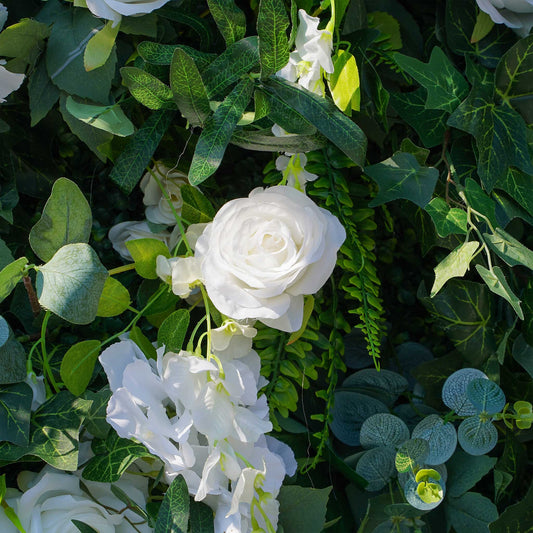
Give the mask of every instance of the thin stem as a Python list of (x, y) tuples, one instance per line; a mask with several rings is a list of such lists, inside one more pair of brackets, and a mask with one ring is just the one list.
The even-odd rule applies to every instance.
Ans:
[(49, 363), (48, 355), (46, 345), (46, 334), (47, 326), (49, 319), (51, 315), (51, 311), (46, 311), (42, 324), (41, 329), (41, 339), (40, 337), (41, 352), (43, 364), (43, 369), (47, 376), (50, 384), (56, 393), (60, 390), (55, 380), (51, 367)]
[(132, 270), (135, 268), (135, 263), (131, 263), (126, 265), (125, 265), (109, 270), (108, 273), (111, 276), (124, 272)]
[(39, 303), (38, 298), (33, 287), (31, 279), (29, 276), (23, 276), (23, 283), (27, 293), (31, 307), (34, 316), (39, 316), (41, 309), (41, 307)]
[(200, 284), (200, 288), (202, 295), (206, 312), (206, 317), (207, 339), (207, 359), (210, 360), (212, 356), (211, 351), (211, 320), (209, 303), (209, 299), (204, 286)]

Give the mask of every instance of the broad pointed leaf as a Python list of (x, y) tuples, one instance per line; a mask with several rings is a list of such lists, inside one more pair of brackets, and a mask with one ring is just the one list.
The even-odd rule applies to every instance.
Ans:
[(183, 476), (178, 475), (172, 482), (166, 492), (158, 514), (157, 521), (155, 526), (154, 533), (188, 533), (189, 511), (190, 502), (188, 486)]
[(29, 439), (31, 406), (33, 397), (33, 393), (30, 387), (25, 383), (15, 383), (13, 384), (0, 386), (0, 431), (1, 439), (20, 446), (24, 446), (28, 445)]
[(120, 69), (124, 85), (128, 87), (131, 93), (140, 103), (153, 110), (166, 109), (171, 109), (176, 107), (172, 99), (172, 93), (171, 89), (157, 78), (147, 72), (136, 67), (123, 67)]
[(443, 198), (435, 197), (425, 208), (431, 217), (435, 225), (435, 227), (439, 236), (444, 238), (452, 234), (466, 234), (467, 230), (467, 214), (465, 210), (458, 208), (450, 208)]

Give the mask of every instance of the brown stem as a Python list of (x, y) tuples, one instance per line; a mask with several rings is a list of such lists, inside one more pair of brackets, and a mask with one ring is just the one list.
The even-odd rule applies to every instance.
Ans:
[(23, 282), (28, 295), (29, 300), (31, 307), (34, 316), (38, 316), (41, 310), (41, 307), (39, 303), (38, 298), (33, 287), (31, 279), (28, 275), (23, 277)]

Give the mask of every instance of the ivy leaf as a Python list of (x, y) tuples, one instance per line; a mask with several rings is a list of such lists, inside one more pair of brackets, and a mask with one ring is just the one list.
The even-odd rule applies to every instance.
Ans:
[(87, 243), (91, 234), (92, 222), (91, 209), (87, 200), (77, 185), (66, 178), (60, 178), (54, 182), (51, 194), (45, 205), (40, 219), (31, 229), (29, 237), (30, 245), (38, 257), (44, 261), (49, 261), (62, 246), (74, 243)]
[(484, 236), (489, 247), (510, 266), (524, 265), (533, 271), (533, 252), (516, 239), (502, 229), (497, 226), (492, 234), (485, 233)]
[(232, 91), (207, 121), (198, 141), (189, 171), (189, 180), (192, 185), (198, 185), (214, 173), (220, 165), (226, 149), (235, 128), (252, 96), (253, 90), (253, 81), (249, 78), (241, 81)]
[(474, 86), (468, 97), (455, 111), (449, 118), (448, 125), (467, 132), (474, 136), (479, 152), (477, 170), (485, 190), (489, 193), (500, 181), (505, 179), (510, 166), (514, 166), (527, 173), (533, 173), (533, 166), (527, 140), (527, 128), (521, 116), (508, 106), (496, 106), (493, 100), (492, 86)]
[(160, 508), (155, 526), (154, 533), (188, 533), (189, 511), (190, 501), (188, 487), (186, 482), (182, 475), (178, 475), (172, 482), (165, 494)]
[(2, 440), (8, 441), (19, 446), (24, 446), (28, 445), (29, 439), (31, 406), (33, 398), (33, 393), (31, 387), (25, 383), (15, 383), (13, 384), (0, 386), (0, 435), (2, 435)]
[(370, 208), (394, 200), (403, 198), (411, 201), (423, 208), (429, 203), (438, 179), (438, 170), (432, 167), (424, 167), (419, 164), (415, 156), (409, 153), (397, 152), (391, 158), (379, 163), (365, 168), (365, 173), (377, 182), (379, 190), (375, 198), (369, 204)]
[(105, 439), (109, 433), (110, 427), (106, 420), (107, 412), (106, 414), (107, 405), (112, 394), (109, 388), (104, 388), (97, 392), (86, 390), (82, 397), (92, 402), (91, 407), (84, 422), (84, 424), (88, 431), (95, 437), (101, 439)]
[(93, 321), (96, 315), (98, 304), (108, 273), (95, 252), (89, 245), (82, 243), (77, 244), (68, 244), (59, 249), (48, 263), (38, 268), (36, 284), (39, 302), (44, 308), (48, 309), (65, 320), (75, 324), (87, 324)]
[(533, 217), (533, 196), (530, 191), (533, 190), (533, 176), (517, 170), (515, 169), (510, 169), (505, 178), (496, 184), (496, 188), (504, 190), (508, 194), (517, 202)]
[(278, 497), (280, 507), (279, 522), (285, 533), (300, 533), (304, 531), (308, 533), (318, 533), (324, 529), (326, 514), (326, 508), (328, 500), (332, 487), (327, 487), (320, 489), (316, 489), (294, 485), (281, 487)]
[(443, 238), (453, 234), (467, 234), (467, 213), (463, 209), (457, 208), (450, 208), (444, 199), (436, 197), (425, 207), (425, 209), (431, 217), (435, 225), (438, 235)]
[(170, 82), (173, 96), (182, 115), (193, 125), (202, 125), (211, 112), (206, 90), (198, 69), (192, 57), (181, 49), (176, 49), (173, 56), (170, 69)]
[(427, 95), (425, 104), (425, 108), (441, 110), (451, 112), (457, 107), (466, 95), (468, 91), (468, 84), (461, 74), (456, 70), (441, 48), (436, 46), (433, 49), (428, 63), (426, 64), (415, 58), (398, 53), (394, 54), (394, 59), (397, 64), (427, 90)]
[(524, 315), (520, 305), (520, 301), (510, 287), (501, 268), (497, 266), (493, 266), (491, 270), (487, 269), (481, 265), (476, 265), (476, 269), (484, 281), (491, 291), (507, 300), (513, 308), (516, 313), (521, 320), (524, 320)]
[(289, 60), (289, 44), (286, 32), (289, 22), (283, 0), (261, 0), (259, 4), (259, 10), (257, 20), (257, 29), (259, 41), (259, 50), (261, 70), (261, 78), (264, 79), (274, 74), (284, 67)]
[(129, 194), (131, 193), (141, 178), (164, 134), (174, 119), (174, 113), (164, 110), (160, 110), (151, 115), (139, 129), (131, 136), (130, 141), (124, 150), (117, 159), (109, 176), (112, 181), (117, 184), (124, 193)]
[(218, 28), (228, 46), (243, 38), (246, 32), (246, 17), (242, 10), (235, 4), (234, 0), (208, 0), (209, 11), (213, 17)]
[(39, 56), (43, 48), (43, 42), (49, 36), (50, 30), (48, 25), (30, 18), (25, 18), (14, 24), (7, 27), (1, 32), (0, 39), (0, 55), (4, 57), (16, 58), (17, 62), (33, 65)]
[(470, 262), (479, 246), (479, 242), (475, 241), (470, 241), (463, 243), (455, 249), (434, 268), (435, 275), (435, 279), (430, 296), (433, 298), (440, 290), (449, 279), (456, 277), (463, 277), (466, 273), (469, 267)]
[(296, 84), (277, 78), (272, 78), (264, 81), (263, 90), (278, 97), (312, 124), (326, 137), (348, 156), (353, 161), (361, 167), (364, 163), (367, 142), (365, 136), (361, 129), (351, 120), (338, 110), (332, 101), (318, 96)]
[(477, 182), (471, 178), (467, 178), (465, 181), (465, 186), (464, 193), (470, 206), (483, 215), (488, 218), (488, 219), (493, 226), (497, 226), (498, 222), (496, 216), (496, 204), (493, 199), (488, 196)]
[(447, 523), (451, 525), (455, 531), (465, 531), (488, 532), (489, 524), (498, 518), (498, 511), (495, 505), (487, 498), (478, 493), (468, 492), (457, 498), (450, 498), (447, 500), (448, 504), (445, 508)]
[(120, 70), (122, 76), (123, 84), (128, 87), (132, 96), (145, 106), (153, 110), (176, 108), (172, 98), (173, 94), (171, 89), (157, 78), (145, 71), (136, 67), (122, 67)]

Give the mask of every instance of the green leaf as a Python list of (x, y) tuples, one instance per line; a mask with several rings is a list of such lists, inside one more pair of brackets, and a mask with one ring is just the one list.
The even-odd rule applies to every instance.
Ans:
[(117, 159), (109, 176), (112, 181), (117, 184), (124, 193), (130, 194), (133, 190), (142, 176), (162, 138), (167, 129), (174, 119), (174, 113), (164, 110), (160, 110), (151, 115), (145, 122), (131, 137), (129, 143)]
[(31, 406), (33, 398), (33, 393), (30, 386), (25, 383), (16, 383), (9, 385), (4, 385), (0, 386), (0, 431), (1, 439), (10, 442), (19, 446), (24, 446), (28, 445), (29, 439)]
[(458, 498), (449, 498), (447, 501), (448, 505), (445, 508), (447, 523), (453, 527), (455, 531), (470, 531), (478, 533), (489, 533), (489, 524), (498, 518), (498, 511), (495, 505), (487, 498), (478, 493), (467, 492)]
[(3, 29), (0, 35), (0, 56), (4, 56), (12, 58), (17, 58), (21, 63), (33, 65), (39, 56), (43, 48), (44, 41), (48, 36), (50, 32), (48, 25), (29, 18), (24, 18), (17, 23)]
[(170, 83), (174, 99), (181, 113), (193, 126), (198, 125), (203, 125), (205, 120), (211, 113), (207, 92), (198, 69), (192, 57), (181, 49), (176, 49), (173, 56), (170, 69)]
[(206, 122), (205, 127), (198, 140), (189, 171), (189, 180), (192, 185), (198, 185), (214, 173), (220, 164), (237, 123), (241, 117), (252, 96), (253, 90), (253, 81), (249, 78), (241, 81), (224, 100), (214, 113)]
[(257, 18), (257, 29), (259, 41), (259, 50), (261, 69), (261, 78), (264, 79), (274, 74), (283, 68), (287, 63), (289, 59), (289, 44), (286, 32), (289, 25), (289, 20), (286, 11), (284, 2), (281, 0), (261, 0), (259, 4), (259, 10)]
[(84, 66), (86, 71), (91, 71), (104, 65), (109, 57), (114, 46), (116, 37), (120, 28), (120, 23), (115, 23), (112, 21), (108, 21), (104, 27), (91, 37), (86, 46), (84, 54)]
[(370, 27), (379, 31), (381, 35), (378, 38), (381, 46), (385, 47), (389, 50), (398, 50), (402, 48), (402, 43), (400, 25), (397, 19), (396, 19), (390, 14), (383, 11), (376, 11), (368, 13), (369, 23)]
[(446, 287), (434, 298), (429, 298), (426, 294), (422, 284), (419, 289), (418, 296), (424, 306), (433, 316), (439, 325), (446, 333), (455, 346), (470, 364), (479, 365), (496, 351), (492, 322), (492, 301), (489, 291), (485, 285), (462, 280), (453, 279), (447, 283)]
[(208, 0), (208, 5), (210, 13), (213, 17), (218, 28), (228, 46), (243, 38), (246, 32), (246, 18), (244, 12), (237, 6), (233, 0)]
[(142, 104), (152, 110), (169, 109), (176, 108), (172, 98), (172, 90), (157, 78), (147, 72), (136, 67), (122, 67), (120, 70), (122, 76), (123, 84), (129, 88), (131, 94)]
[(360, 445), (366, 449), (385, 446), (397, 446), (409, 439), (410, 432), (404, 421), (400, 418), (394, 415), (387, 413), (379, 413), (369, 417), (363, 422), (360, 432)]
[(446, 124), (449, 114), (445, 111), (426, 109), (425, 104), (427, 92), (423, 87), (415, 91), (407, 93), (390, 93), (391, 104), (394, 109), (405, 122), (414, 128), (424, 146), (428, 148), (431, 148), (442, 144), (446, 128)]
[(351, 117), (352, 110), (359, 111), (360, 107), (360, 83), (359, 72), (356, 61), (353, 55), (346, 51), (339, 49), (333, 58), (334, 71), (328, 78), (328, 86), (334, 102), (339, 109)]
[(157, 521), (155, 526), (154, 533), (188, 533), (189, 511), (189, 507), (190, 503), (188, 487), (186, 482), (182, 475), (178, 475), (172, 482), (166, 492), (158, 514)]
[(326, 144), (325, 138), (315, 135), (293, 135), (285, 137), (277, 137), (273, 135), (270, 129), (262, 129), (260, 130), (238, 130), (234, 132), (230, 142), (235, 145), (250, 150), (274, 152), (285, 151), (293, 153), (306, 152), (323, 148)]
[(96, 316), (107, 317), (117, 316), (126, 310), (129, 306), (131, 301), (129, 292), (119, 281), (112, 277), (108, 277), (105, 282), (104, 286), (98, 305)]
[(241, 79), (244, 75), (255, 69), (259, 64), (258, 38), (254, 36), (242, 39), (231, 45), (207, 67), (203, 73), (203, 79), (210, 99), (219, 95), (229, 86)]
[(92, 225), (92, 216), (90, 207), (85, 197), (77, 185), (66, 178), (60, 178), (54, 183), (51, 194), (44, 207), (41, 218), (31, 229), (29, 237), (30, 244), (36, 255), (44, 261), (49, 261), (62, 246), (74, 243), (85, 243), (89, 241)]
[(443, 238), (453, 234), (466, 234), (467, 230), (467, 213), (463, 209), (457, 208), (450, 208), (444, 199), (437, 197), (432, 199), (430, 203), (425, 208), (431, 217), (435, 225), (438, 235)]
[(441, 48), (434, 46), (428, 63), (426, 64), (415, 58), (398, 53), (394, 55), (395, 62), (427, 90), (427, 95), (425, 106), (428, 109), (434, 109), (452, 112), (461, 102), (468, 92), (468, 84), (461, 74), (456, 70)]
[(215, 215), (215, 211), (212, 205), (205, 195), (197, 188), (189, 185), (183, 185), (180, 189), (183, 201), (181, 213), (182, 218), (189, 224), (210, 222)]
[(528, 214), (533, 216), (533, 195), (531, 195), (531, 191), (533, 188), (533, 176), (514, 169), (510, 169), (504, 180), (496, 184), (496, 188), (504, 190), (506, 192), (528, 212)]
[(533, 251), (532, 251), (502, 229), (497, 227), (494, 231), (494, 234), (484, 234), (486, 241), (490, 248), (510, 266), (524, 265), (533, 271)]
[(189, 324), (190, 318), (189, 311), (185, 309), (179, 309), (168, 316), (162, 323), (158, 332), (157, 339), (158, 346), (165, 346), (166, 352), (171, 352), (178, 353), (182, 348), (183, 342), (185, 338)]
[(86, 524), (85, 523), (75, 519), (71, 519), (71, 521), (81, 533), (98, 533), (98, 531), (94, 529), (90, 526)]
[(178, 49), (184, 52), (192, 58), (200, 71), (204, 69), (216, 58), (216, 54), (201, 52), (195, 49), (185, 45), (168, 45), (146, 41), (142, 41), (137, 47), (137, 51), (144, 60), (155, 65), (170, 65), (175, 51)]
[(131, 329), (129, 338), (139, 347), (147, 358), (152, 359), (157, 359), (157, 353), (155, 348), (148, 338), (144, 334), (139, 327), (135, 326)]
[(425, 439), (417, 438), (409, 439), (400, 446), (396, 454), (395, 461), (396, 469), (401, 473), (413, 472), (418, 466), (423, 465), (425, 460), (429, 453), (429, 447), (428, 443)]
[(430, 296), (433, 298), (440, 290), (449, 279), (456, 277), (463, 277), (469, 268), (470, 262), (479, 246), (479, 242), (475, 241), (469, 241), (462, 244), (456, 248), (434, 268), (435, 274), (435, 279)]
[(8, 339), (0, 348), (0, 384), (7, 384), (20, 382), (25, 380), (26, 376), (26, 354), (24, 346), (11, 335)]
[(525, 497), (519, 502), (506, 508), (497, 520), (493, 521), (489, 526), (490, 533), (531, 533), (533, 521), (533, 485), (530, 485)]
[(421, 166), (414, 155), (407, 153), (397, 152), (390, 158), (377, 164), (366, 167), (364, 172), (378, 183), (379, 189), (378, 193), (368, 206), (373, 207), (394, 200), (403, 198), (411, 201), (423, 208), (429, 203), (438, 179), (438, 172), (435, 168)]
[(36, 284), (40, 304), (65, 320), (75, 324), (87, 324), (93, 321), (96, 315), (98, 304), (108, 273), (95, 252), (89, 245), (82, 243), (77, 244), (68, 244), (59, 249), (49, 262), (38, 268)]
[(263, 90), (279, 98), (299, 113), (312, 124), (351, 159), (360, 166), (364, 165), (367, 140), (363, 132), (356, 124), (338, 110), (332, 101), (318, 96), (296, 84), (277, 78), (265, 79)]
[(148, 13), (148, 14), (124, 17), (121, 19), (120, 31), (126, 34), (146, 36), (153, 38), (157, 38), (158, 22), (158, 16), (154, 13)]
[(479, 184), (473, 178), (466, 178), (464, 193), (469, 205), (474, 209), (486, 217), (493, 226), (498, 226), (496, 215), (496, 204), (483, 190)]
[(515, 340), (513, 344), (512, 351), (513, 358), (526, 370), (533, 380), (533, 348), (526, 340), (523, 334), (520, 334)]
[[(316, 133), (316, 127), (314, 126), (299, 113), (294, 110), (281, 99), (274, 95), (263, 93), (256, 91), (258, 93), (265, 95), (265, 99), (268, 106), (267, 115), (269, 119), (283, 128), (287, 133), (302, 135), (310, 135)], [(286, 140), (288, 137), (284, 135), (283, 139)]]
[(73, 116), (79, 120), (91, 126), (121, 137), (130, 136), (135, 130), (133, 123), (129, 120), (117, 103), (110, 106), (102, 106), (82, 103), (75, 100), (70, 96), (66, 100), (66, 110)]
[(323, 531), (326, 517), (326, 508), (330, 492), (332, 487), (327, 487), (320, 489), (316, 489), (295, 485), (281, 486), (278, 498), (280, 505), (279, 524), (283, 529), (283, 533), (319, 533)]
[(380, 490), (386, 486), (396, 474), (395, 461), (395, 448), (392, 446), (383, 446), (366, 451), (356, 464), (356, 473), (368, 482), (365, 490), (372, 491), (376, 491)]
[(144, 446), (128, 439), (123, 438), (119, 438), (115, 432), (111, 431), (105, 441), (93, 441), (92, 447), (95, 454), (88, 462), (83, 471), (82, 477), (87, 480), (111, 483), (118, 481), (122, 475), (133, 462), (140, 458), (147, 458), (152, 457), (148, 452)]
[(481, 265), (476, 265), (476, 269), (484, 281), (491, 291), (507, 300), (513, 308), (520, 319), (524, 320), (524, 315), (520, 305), (520, 301), (510, 287), (501, 268), (497, 266), (493, 266), (491, 270), (487, 269)]
[(490, 472), (497, 462), (497, 458), (490, 457), (485, 455), (473, 456), (458, 449), (446, 464), (448, 474), (447, 485), (447, 495), (453, 497), (458, 497), (474, 487), (482, 478)]
[(211, 27), (204, 19), (197, 15), (193, 15), (168, 4), (157, 10), (157, 15), (179, 23), (180, 24), (190, 27), (197, 35), (199, 39), (199, 46), (202, 50), (210, 48), (211, 42), (211, 35), (212, 31)]
[(502, 411), (506, 403), (505, 394), (498, 384), (486, 378), (476, 378), (469, 382), (467, 386), (467, 396), (470, 402), (472, 403), (479, 413), (488, 413), (489, 415), (493, 415)]
[(135, 263), (135, 269), (140, 276), (149, 279), (157, 279), (156, 266), (156, 259), (160, 254), (168, 258), (170, 255), (167, 245), (158, 239), (146, 238), (141, 239), (128, 240), (125, 244)]
[(22, 257), (4, 267), (0, 272), (0, 302), (2, 302), (11, 292), (23, 277), (28, 261), (26, 257)]
[(63, 357), (60, 369), (61, 378), (68, 389), (74, 395), (79, 396), (85, 391), (92, 377), (95, 363), (100, 352), (101, 344), (99, 340), (86, 340), (77, 343), (69, 348)]
[(480, 11), (477, 16), (476, 21), (470, 40), (471, 43), (476, 43), (482, 39), (487, 36), (494, 26), (494, 23), (488, 14), (483, 11)]
[(46, 63), (48, 72), (53, 83), (69, 94), (91, 99), (96, 102), (107, 104), (117, 61), (116, 51), (113, 49), (104, 65), (97, 69), (89, 72), (85, 69), (83, 57), (87, 42), (94, 33), (103, 27), (101, 21), (93, 16), (90, 11), (83, 9), (73, 9), (56, 6), (56, 11), (53, 17), (53, 24), (46, 52)]
[(57, 102), (59, 98), (60, 91), (52, 82), (49, 76), (46, 67), (45, 59), (40, 59), (37, 64), (34, 71), (29, 79), (28, 85), (29, 107), (30, 105), (31, 128), (43, 119)]
[(472, 91), (466, 99), (449, 118), (448, 125), (467, 132), (474, 136), (479, 152), (477, 169), (485, 191), (490, 192), (501, 180), (505, 180), (509, 167), (514, 166), (529, 174), (533, 173), (533, 166), (527, 140), (527, 128), (521, 116), (508, 106), (496, 106), (493, 100), (493, 89), (491, 85), (473, 86)]
[(0, 270), (4, 268), (15, 260), (9, 248), (3, 239), (0, 239)]
[(485, 454), (489, 452), (496, 446), (498, 438), (498, 433), (496, 428), (490, 420), (486, 420), (480, 416), (473, 415), (467, 418), (460, 423), (458, 430), (458, 440), (462, 448), (470, 455), (476, 456)]
[(202, 502), (191, 501), (190, 510), (190, 529), (191, 533), (214, 533), (214, 527), (213, 512), (211, 508)]
[(105, 439), (109, 433), (110, 427), (106, 419), (107, 413), (106, 414), (107, 405), (112, 394), (108, 387), (96, 392), (86, 390), (82, 397), (92, 402), (90, 409), (84, 422), (84, 426), (86, 427), (90, 434), (99, 439)]

